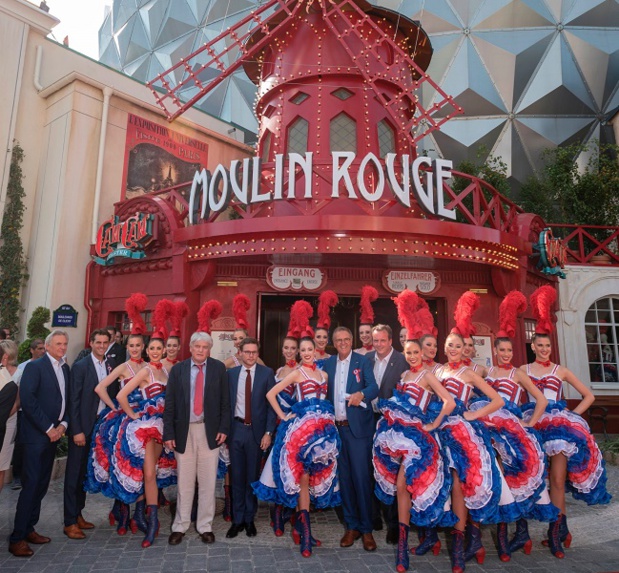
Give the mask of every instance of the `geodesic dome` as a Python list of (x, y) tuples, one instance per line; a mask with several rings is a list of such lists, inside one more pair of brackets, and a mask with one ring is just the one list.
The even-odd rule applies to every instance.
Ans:
[[(540, 164), (540, 153), (544, 148), (594, 139), (613, 141), (612, 131), (603, 125), (606, 113), (619, 106), (619, 6), (616, 0), (381, 0), (374, 4), (398, 11), (414, 20), (419, 20), (431, 39), (434, 53), (428, 72), (465, 110), (465, 114), (450, 121), (419, 144), (422, 151), (452, 159), (456, 165), (461, 160), (475, 158), (481, 145), (508, 164), (508, 174), (517, 188)], [(115, 0), (100, 30), (100, 61), (142, 81), (148, 81), (246, 15), (260, 3), (250, 0)], [(209, 93), (197, 107), (247, 130), (250, 142), (258, 124), (252, 112), (256, 86), (240, 70)], [(423, 93), (422, 101), (427, 107), (433, 94)], [(228, 57), (236, 58), (234, 50)]]

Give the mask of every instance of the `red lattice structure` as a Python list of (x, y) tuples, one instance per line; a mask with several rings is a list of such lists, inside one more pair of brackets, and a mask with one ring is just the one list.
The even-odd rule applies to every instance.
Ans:
[[(319, 0), (313, 1), (289, 0), (270, 0), (230, 27), (148, 83), (158, 104), (162, 107), (169, 120), (173, 120), (198, 102), (209, 92), (242, 66), (253, 68), (257, 62), (261, 64), (264, 50), (288, 35), (301, 33), (298, 25), (308, 13), (318, 13), (362, 77), (366, 86), (372, 90), (401, 134), (405, 134), (412, 146), (454, 116), (464, 112), (425, 72), (431, 55), (428, 38), (420, 28), (399, 14), (371, 6), (363, 0)], [(413, 32), (414, 44), (408, 50), (405, 44), (394, 39), (384, 24), (385, 20), (404, 30)], [(427, 109), (422, 106), (417, 94), (424, 83), (435, 91), (434, 103)], [(394, 97), (388, 97), (380, 87), (385, 81), (396, 82), (400, 88)], [(190, 87), (196, 89), (195, 95), (184, 102), (179, 95)], [(236, 56), (232, 63), (226, 60)], [(259, 79), (250, 75), (257, 84)]]
[(619, 226), (593, 226), (562, 224), (549, 224), (554, 236), (563, 240), (568, 256), (568, 264), (600, 264), (600, 259), (605, 259), (601, 264), (619, 265)]

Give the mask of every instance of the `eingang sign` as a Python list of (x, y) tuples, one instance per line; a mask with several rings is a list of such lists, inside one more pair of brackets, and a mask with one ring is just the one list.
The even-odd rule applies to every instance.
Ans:
[[(452, 161), (419, 156), (411, 162), (409, 155), (387, 154), (383, 162), (373, 153), (368, 153), (357, 165), (355, 152), (332, 152), (332, 187), (331, 198), (339, 198), (342, 187), (349, 199), (374, 202), (383, 198), (387, 184), (395, 199), (405, 206), (411, 207), (411, 192), (421, 207), (430, 214), (453, 220), (457, 218), (455, 211), (446, 208), (443, 188), (444, 182), (451, 177)], [(212, 212), (220, 212), (226, 209), (233, 198), (242, 205), (250, 205), (273, 200), (313, 199), (313, 152), (303, 154), (289, 153), (286, 162), (283, 154), (276, 154), (273, 177), (273, 189), (265, 191), (261, 186), (262, 163), (259, 157), (231, 161), (229, 169), (220, 164), (212, 172), (205, 169), (196, 172), (192, 184), (189, 201), (189, 224), (197, 224)], [(375, 180), (371, 189), (367, 188), (365, 177), (368, 172), (375, 174)], [(296, 197), (296, 186), (300, 179), (304, 184), (302, 197)], [(351, 174), (351, 168), (354, 164), (356, 172), (355, 182)]]

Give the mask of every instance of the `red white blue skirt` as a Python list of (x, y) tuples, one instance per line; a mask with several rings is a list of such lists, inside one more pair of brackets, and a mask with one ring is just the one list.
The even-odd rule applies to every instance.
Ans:
[[(163, 422), (162, 416), (165, 402), (165, 393), (143, 401), (138, 406), (137, 412), (140, 417), (134, 421), (126, 415), (120, 423), (116, 442), (114, 446), (112, 462), (114, 497), (126, 503), (132, 503), (144, 492), (143, 475), (143, 468), (146, 444), (152, 440), (162, 444)], [(157, 463), (157, 484), (159, 488), (167, 487), (176, 483), (176, 461), (173, 452), (167, 451), (164, 447)]]
[(421, 427), (428, 421), (427, 416), (415, 405), (411, 404), (407, 396), (394, 390), (393, 398), (386, 400), (379, 400), (378, 407), (383, 416), (378, 423), (373, 445), (373, 459), (375, 483), (375, 494), (383, 503), (392, 504), (397, 496), (397, 479), (400, 468), (404, 468), (407, 489), (411, 496), (411, 522), (420, 527), (453, 526), (457, 519), (450, 509), (450, 497), (452, 480), (448, 465), (444, 459), (442, 449), (436, 438)]
[[(550, 402), (535, 426), (541, 437), (546, 454), (550, 457), (562, 453), (567, 457), (567, 488), (572, 494), (574, 498), (585, 501), (588, 505), (605, 504), (610, 502), (611, 496), (607, 491), (606, 486), (607, 476), (603, 456), (587, 423), (581, 416), (567, 409), (566, 401)], [(523, 406), (523, 416), (527, 421), (531, 417), (535, 404), (530, 403)]]
[(277, 431), (274, 444), (260, 480), (251, 484), (258, 499), (291, 507), (297, 506), (300, 489), (300, 480), (303, 474), (308, 474), (310, 499), (317, 509), (339, 505), (341, 501), (337, 471), (337, 459), (340, 447), (340, 439), (334, 421), (334, 412), (332, 404), (325, 400), (311, 398), (295, 403), (292, 407), (292, 412), (296, 414), (295, 418), (281, 422)]

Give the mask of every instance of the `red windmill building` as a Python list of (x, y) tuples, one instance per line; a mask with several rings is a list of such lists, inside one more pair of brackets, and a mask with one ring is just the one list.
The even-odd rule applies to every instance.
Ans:
[[(336, 2), (327, 1), (271, 0), (151, 82), (151, 86), (161, 85), (169, 92), (163, 95), (153, 89), (156, 98), (170, 119), (177, 117), (241, 66), (258, 88), (255, 110), (260, 122), (257, 156), (261, 159), (262, 187), (278, 197), (277, 167), (283, 173), (283, 159), (295, 153), (305, 158), (311, 152), (312, 184), (311, 195), (314, 202), (309, 204), (277, 203), (262, 210), (263, 214), (278, 215), (313, 212), (329, 199), (331, 212), (343, 213), (389, 211), (400, 216), (405, 212), (393, 199), (375, 200), (360, 211), (349, 205), (344, 208), (333, 201), (332, 152), (347, 152), (356, 155), (338, 157), (354, 187), (360, 186), (364, 195), (374, 198), (381, 183), (380, 162), (388, 153), (416, 158), (416, 141), (461, 111), (425, 72), (433, 52), (428, 37), (419, 25), (398, 13), (371, 5), (363, 0)], [(308, 177), (301, 177), (293, 158), (285, 176), (293, 171), (297, 197), (308, 197)], [(418, 94), (424, 84), (436, 91), (435, 102), (429, 110), (420, 106)], [(190, 86), (195, 88), (196, 94), (184, 104), (179, 97)], [(351, 186), (343, 176), (339, 190), (351, 197)], [(290, 195), (288, 179), (280, 184), (279, 196)], [(227, 66), (225, 60), (238, 51), (240, 56)], [(363, 171), (363, 182), (356, 180), (360, 166)], [(173, 86), (171, 79), (183, 78)]]
[[(442, 337), (462, 290), (475, 289), (487, 295), (480, 311), (478, 332), (491, 332), (503, 295), (515, 288), (528, 292), (545, 280), (528, 258), (544, 224), (539, 217), (525, 213), (481, 179), (452, 171), (450, 161), (416, 156), (416, 142), (462, 111), (426, 73), (433, 50), (421, 25), (397, 13), (359, 0), (270, 0), (154, 80), (149, 85), (170, 120), (178, 116), (241, 68), (258, 87), (255, 109), (260, 125), (256, 155), (204, 169), (188, 184), (150, 193), (117, 204), (115, 215), (121, 223), (137, 211), (152, 214), (157, 224), (143, 262), (93, 269), (88, 297), (101, 302), (91, 320), (106, 322), (124, 291), (124, 279), (145, 293), (182, 300), (195, 310), (209, 299), (219, 300), (230, 317), (233, 297), (240, 291), (251, 298), (256, 334), (263, 342), (265, 362), (275, 364), (280, 359), (275, 341), (285, 335), (290, 305), (299, 297), (315, 302), (324, 288), (337, 292), (340, 303), (334, 310), (334, 324), (345, 324), (355, 331), (361, 286), (370, 285), (377, 289), (376, 319), (395, 326), (398, 320), (390, 297), (408, 287), (427, 299)], [(452, 174), (461, 178), (457, 190), (449, 186)], [(420, 104), (422, 93), (431, 106)]]

